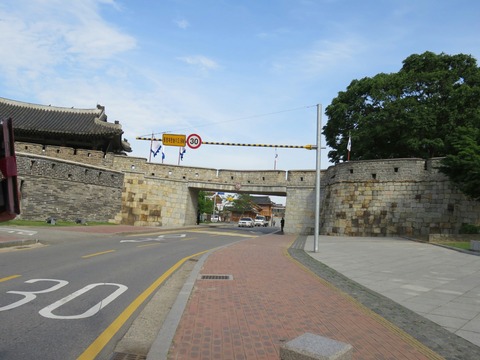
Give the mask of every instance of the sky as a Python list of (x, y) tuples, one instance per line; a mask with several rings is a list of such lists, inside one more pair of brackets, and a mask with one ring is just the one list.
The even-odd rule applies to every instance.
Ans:
[[(399, 71), (405, 58), (428, 51), (453, 55), (463, 53), (480, 59), (480, 2), (469, 0), (201, 0), (0, 0), (0, 97), (34, 104), (93, 109), (99, 104), (104, 106), (109, 122), (119, 121), (133, 152), (128, 155), (149, 160), (151, 142), (135, 137), (160, 137), (165, 133), (186, 135), (197, 134), (203, 141), (251, 144), (289, 145), (317, 145), (317, 128), (329, 121), (323, 113), (327, 105), (355, 79)], [(169, 146), (164, 149), (166, 164), (222, 169), (251, 170), (314, 170), (316, 166), (316, 150), (225, 146), (203, 144), (197, 149), (186, 148), (183, 160), (179, 161), (179, 148)], [(328, 148), (320, 152), (322, 169), (332, 165), (328, 159)], [(150, 161), (160, 163), (162, 156), (155, 156)]]

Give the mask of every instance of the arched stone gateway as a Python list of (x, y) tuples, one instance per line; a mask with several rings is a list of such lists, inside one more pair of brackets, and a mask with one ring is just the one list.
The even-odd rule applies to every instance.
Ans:
[[(70, 148), (22, 143), (16, 143), (19, 180), (22, 194), (20, 218), (45, 220), (49, 216), (69, 220), (80, 218), (90, 221), (104, 221), (143, 226), (183, 226), (196, 224), (197, 192), (202, 190), (286, 196), (285, 233), (312, 234), (314, 229), (315, 189), (315, 170), (280, 171), (276, 170), (250, 171), (198, 168), (150, 163), (145, 159)], [(480, 203), (468, 199), (454, 188), (445, 176), (437, 171), (438, 159), (427, 161), (416, 159), (392, 159), (342, 163), (321, 172), (320, 234), (363, 236), (385, 236), (398, 235), (427, 236), (433, 234), (457, 234), (462, 224), (480, 224)]]
[[(293, 190), (295, 194), (291, 199), (298, 199), (298, 190), (304, 188), (308, 194), (314, 190), (315, 178), (315, 171), (281, 171), (277, 170), (255, 171), (243, 171), (218, 169), (196, 168), (180, 166), (145, 163), (145, 159), (137, 159), (132, 162), (132, 158), (122, 157), (115, 157), (115, 168), (131, 169), (124, 171), (126, 187), (122, 198), (131, 200), (122, 201), (123, 207), (122, 212), (116, 216), (115, 221), (121, 223), (130, 223), (134, 219), (134, 225), (175, 226), (194, 225), (196, 221), (198, 192), (201, 190), (223, 192), (286, 196), (288, 213), (290, 194)], [(293, 203), (291, 208), (296, 210), (290, 215), (285, 216), (292, 219), (290, 225), (285, 227), (285, 231), (296, 233), (305, 233), (307, 227), (312, 228), (314, 214), (308, 209), (309, 214), (305, 215), (305, 205)]]

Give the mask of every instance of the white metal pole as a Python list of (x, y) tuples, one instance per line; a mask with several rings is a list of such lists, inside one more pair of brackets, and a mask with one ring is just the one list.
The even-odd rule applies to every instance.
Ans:
[(215, 213), (215, 207), (216, 197), (217, 193), (214, 193), (213, 198), (213, 206), (212, 217)]
[(321, 156), (321, 133), (322, 129), (321, 112), (321, 105), (317, 103), (317, 132), (316, 167), (316, 192), (315, 207), (315, 216), (314, 239), (314, 252), (317, 253), (318, 251), (319, 232), (320, 210), (320, 190)]
[(152, 132), (150, 147), (149, 158), (149, 162), (151, 162), (151, 158), (153, 143), (154, 133)]

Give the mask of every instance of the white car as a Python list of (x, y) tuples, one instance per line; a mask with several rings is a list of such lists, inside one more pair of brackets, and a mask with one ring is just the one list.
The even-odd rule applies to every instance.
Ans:
[(264, 227), (268, 226), (268, 222), (265, 217), (266, 216), (257, 215), (254, 221), (254, 225), (257, 226), (264, 226)]
[(254, 227), (254, 220), (252, 218), (248, 217), (243, 217), (242, 219), (241, 217), (238, 223), (238, 226), (241, 227)]

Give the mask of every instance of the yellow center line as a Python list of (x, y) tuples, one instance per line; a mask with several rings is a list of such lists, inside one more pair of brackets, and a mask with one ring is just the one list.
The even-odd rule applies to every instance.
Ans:
[(188, 241), (198, 239), (195, 237), (191, 237), (189, 238), (184, 238), (179, 241)]
[(189, 256), (184, 258), (179, 261), (156, 280), (127, 307), (97, 338), (76, 360), (89, 360), (94, 359), (111, 340), (124, 324), (151, 294), (174, 272), (184, 263), (189, 259), (203, 254), (211, 250), (207, 250)]
[(5, 278), (0, 278), (0, 283), (3, 282), (14, 279), (22, 276), (20, 275), (11, 275), (13, 276), (3, 277)]
[(104, 254), (114, 252), (117, 250), (106, 250), (108, 251), (99, 252), (95, 253), (82, 256), (82, 258), (88, 258)]
[(156, 246), (162, 244), (160, 243), (153, 243), (149, 244), (145, 244), (136, 246), (139, 248), (152, 246)]

